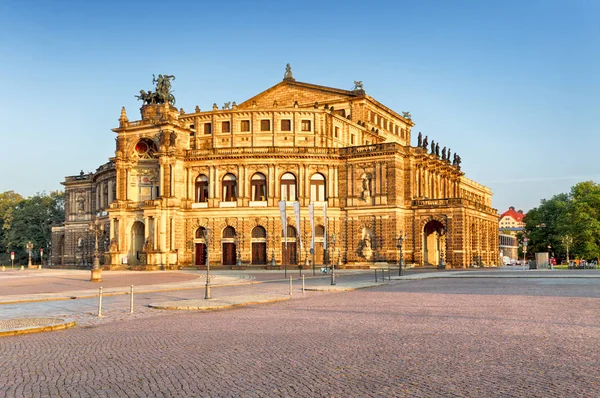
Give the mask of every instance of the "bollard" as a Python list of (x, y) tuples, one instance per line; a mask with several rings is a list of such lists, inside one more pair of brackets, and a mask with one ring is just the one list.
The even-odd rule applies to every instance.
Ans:
[(133, 299), (134, 287), (132, 284), (130, 287), (130, 314), (134, 312), (133, 307)]
[(98, 311), (98, 317), (101, 317), (102, 315), (102, 292), (103, 288), (101, 286), (99, 289), (99, 294)]
[(289, 295), (291, 298), (292, 294), (293, 284), (292, 280), (292, 276), (290, 276), (289, 279)]
[(1, 269), (3, 273), (5, 270), (5, 266), (2, 266)]
[(24, 270), (24, 266), (21, 266), (20, 269), (22, 272)]
[(305, 292), (305, 279), (303, 274), (302, 279), (302, 294), (306, 293)]

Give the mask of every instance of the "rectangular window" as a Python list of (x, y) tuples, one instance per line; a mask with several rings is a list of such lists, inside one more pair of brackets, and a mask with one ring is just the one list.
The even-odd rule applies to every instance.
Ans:
[(262, 120), (261, 119), (260, 124), (261, 131), (269, 131), (271, 130), (270, 125), (270, 120)]
[(252, 181), (252, 200), (255, 201), (265, 201), (266, 199), (266, 185), (264, 180), (261, 180), (257, 181)]
[(230, 122), (228, 121), (223, 121), (222, 124), (222, 132), (225, 133), (229, 133), (230, 131)]
[(210, 123), (205, 123), (204, 126), (204, 134), (212, 134), (212, 124)]
[(291, 120), (281, 120), (281, 131), (291, 131)]
[(334, 132), (335, 139), (336, 138), (340, 137), (339, 136), (339, 127), (335, 127)]
[(351, 136), (351, 145), (354, 145), (355, 143), (355, 136), (353, 133)]
[(301, 125), (302, 131), (311, 131), (311, 121), (309, 120), (302, 120)]
[(243, 132), (250, 132), (250, 121), (248, 120), (242, 120), (240, 124), (240, 131)]

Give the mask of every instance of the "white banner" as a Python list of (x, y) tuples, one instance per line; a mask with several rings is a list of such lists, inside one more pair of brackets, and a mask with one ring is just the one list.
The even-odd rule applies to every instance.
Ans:
[(300, 244), (299, 246), (301, 251), (303, 249), (303, 245), (301, 237), (301, 233), (300, 214), (300, 205), (299, 201), (297, 201), (293, 203), (294, 214), (297, 227), (297, 239)]
[(310, 203), (308, 207), (309, 213), (310, 222), (311, 230), (311, 244), (310, 249), (314, 252), (315, 235), (314, 214), (314, 204)]
[(287, 228), (286, 207), (286, 201), (282, 201), (284, 200), (278, 202), (279, 206), (281, 222), (282, 226), (282, 230), (286, 246), (287, 246)]
[(324, 230), (324, 234), (323, 249), (326, 250), (327, 248), (327, 206), (325, 203), (323, 206)]

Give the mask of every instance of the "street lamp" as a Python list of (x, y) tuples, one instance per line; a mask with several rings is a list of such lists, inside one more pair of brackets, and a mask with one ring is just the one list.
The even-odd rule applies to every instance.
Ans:
[(397, 241), (397, 246), (399, 253), (398, 258), (399, 276), (402, 276), (403, 255), (402, 247), (403, 243), (403, 238), (402, 234), (398, 236)]
[[(328, 258), (331, 262), (331, 267), (332, 271), (331, 278), (331, 285), (336, 285), (335, 276), (335, 262), (333, 258), (329, 259), (329, 255)], [(331, 248), (330, 252), (334, 254), (335, 254), (335, 249), (336, 237), (335, 233), (330, 235), (330, 242)]]
[(569, 245), (572, 244), (573, 240), (573, 239), (571, 236), (567, 235), (562, 238), (563, 243), (566, 245), (566, 259), (567, 265), (570, 264), (569, 251)]
[(206, 260), (205, 259), (207, 272), (206, 276), (205, 293), (205, 299), (211, 299), (210, 280), (210, 270), (209, 255), (210, 237), (211, 239), (210, 232), (210, 228), (206, 228), (202, 231), (204, 238), (205, 242)]
[(236, 246), (236, 257), (237, 255), (236, 265), (237, 267), (241, 267), (242, 266), (241, 255), (241, 242), (240, 235), (236, 232), (234, 239)]
[(97, 282), (101, 281), (101, 270), (100, 266), (98, 244), (98, 237), (99, 231), (103, 229), (103, 227), (97, 219), (90, 223), (90, 229), (95, 235), (95, 242), (93, 258), (93, 266), (91, 272), (91, 282)]
[(526, 237), (524, 237), (523, 240), (523, 249), (524, 257), (523, 261), (524, 269), (527, 262), (526, 259), (526, 255), (527, 251), (528, 241), (529, 239)]
[(31, 268), (32, 266), (32, 250), (34, 246), (32, 242), (30, 241), (27, 242), (26, 247), (28, 251), (28, 268)]
[(553, 269), (553, 266), (551, 258), (551, 246), (549, 243), (547, 247), (548, 249), (548, 257), (549, 255), (548, 261), (549, 269)]

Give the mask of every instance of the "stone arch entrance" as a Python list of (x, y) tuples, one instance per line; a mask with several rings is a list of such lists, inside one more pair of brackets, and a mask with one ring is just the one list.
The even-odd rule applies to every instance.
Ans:
[(131, 233), (129, 257), (129, 264), (134, 265), (140, 264), (140, 260), (143, 253), (142, 253), (145, 241), (145, 227), (143, 222), (139, 221), (135, 221), (132, 225), (131, 229)]
[(252, 264), (259, 264), (263, 265), (267, 263), (266, 231), (265, 228), (261, 226), (257, 226), (253, 228), (251, 235), (252, 257)]
[(196, 231), (195, 234), (194, 244), (195, 248), (195, 266), (206, 266), (206, 244), (204, 235), (205, 227), (200, 226)]
[(296, 229), (292, 226), (287, 226), (287, 244), (285, 240), (286, 239), (282, 239), (283, 264), (289, 264), (293, 265), (297, 264), (297, 249), (296, 245), (297, 235)]
[(443, 237), (445, 230), (444, 225), (439, 220), (430, 220), (424, 225), (423, 234), (423, 264), (426, 265), (439, 266), (443, 248)]
[(236, 230), (231, 226), (227, 226), (222, 233), (222, 265), (235, 265), (237, 256), (236, 255), (236, 243), (235, 239), (236, 235)]

